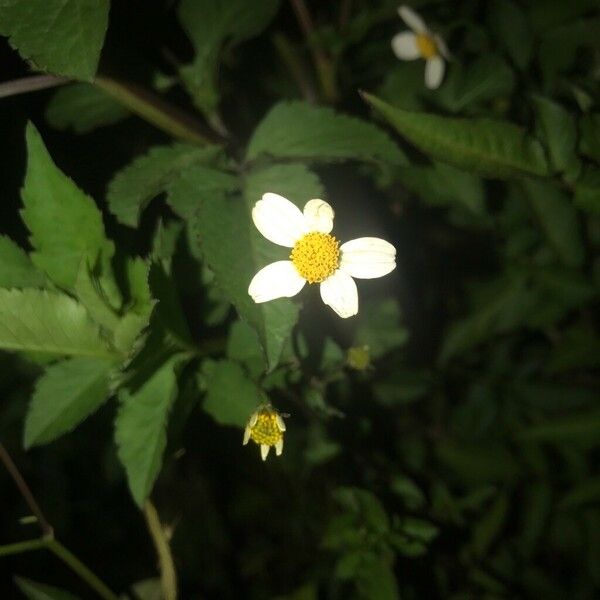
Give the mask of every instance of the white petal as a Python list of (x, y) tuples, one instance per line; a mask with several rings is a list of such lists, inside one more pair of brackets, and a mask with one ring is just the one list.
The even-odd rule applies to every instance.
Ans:
[(339, 270), (320, 284), (320, 291), (321, 297), (324, 303), (329, 306), (342, 318), (347, 318), (357, 314), (358, 310), (358, 294), (355, 282), (349, 274)]
[(443, 79), (445, 68), (445, 64), (444, 59), (440, 56), (434, 56), (426, 61), (425, 72), (425, 81), (426, 87), (433, 90), (439, 87)]
[(396, 266), (395, 259), (396, 251), (393, 245), (382, 239), (371, 237), (365, 237), (352, 240), (345, 243), (340, 247), (341, 253), (340, 269), (353, 277), (365, 279), (370, 279), (384, 276), (391, 272)]
[(252, 428), (253, 427), (256, 425), (258, 418), (258, 410), (251, 415), (251, 416), (248, 423), (248, 427)]
[(325, 233), (330, 233), (333, 228), (334, 212), (331, 206), (325, 201), (318, 199), (311, 200), (305, 205), (303, 213), (309, 230)]
[(283, 442), (283, 438), (281, 438), (275, 445), (276, 455), (279, 456), (282, 454), (284, 441)]
[(446, 60), (450, 60), (451, 56), (447, 45), (444, 39), (440, 35), (436, 34), (434, 36), (435, 43), (441, 54)]
[(286, 431), (286, 427), (285, 423), (280, 415), (279, 414), (276, 416), (276, 420), (278, 427), (282, 432)]
[(277, 298), (294, 296), (302, 289), (306, 282), (299, 274), (291, 261), (278, 261), (268, 265), (259, 271), (254, 277), (249, 285), (248, 292), (256, 303), (266, 302)]
[(244, 445), (245, 445), (249, 442), (251, 430), (250, 426), (246, 426), (244, 433), (243, 444)]
[(407, 6), (403, 5), (398, 8), (398, 12), (399, 16), (403, 19), (407, 26), (411, 28), (415, 33), (424, 33), (428, 31), (427, 27), (421, 17), (414, 10)]
[(393, 37), (391, 43), (392, 49), (396, 57), (401, 60), (413, 60), (420, 57), (420, 52), (416, 42), (416, 35), (411, 31), (406, 31), (397, 34)]
[(270, 450), (270, 446), (265, 444), (261, 444), (261, 457), (263, 461), (265, 461), (268, 455)]
[(276, 244), (287, 247), (293, 247), (296, 241), (307, 231), (305, 218), (299, 208), (282, 196), (272, 193), (265, 193), (262, 198), (255, 205), (252, 211), (252, 217), (255, 225), (262, 235), (270, 241)]

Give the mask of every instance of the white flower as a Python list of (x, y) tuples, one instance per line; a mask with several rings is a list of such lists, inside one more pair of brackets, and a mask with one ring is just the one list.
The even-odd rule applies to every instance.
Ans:
[(323, 200), (315, 199), (308, 201), (302, 213), (292, 202), (277, 194), (266, 192), (253, 208), (252, 215), (254, 223), (262, 235), (273, 243), (293, 249), (288, 260), (277, 261), (266, 266), (255, 275), (249, 286), (248, 292), (255, 302), (260, 303), (283, 297), (291, 297), (299, 293), (306, 283), (319, 283), (321, 297), (342, 319), (358, 314), (358, 292), (353, 278), (371, 279), (386, 275), (395, 268), (395, 247), (380, 238), (367, 237), (355, 239), (342, 244), (329, 233), (333, 228), (334, 212), (331, 206)]
[(259, 407), (250, 417), (245, 428), (243, 442), (244, 446), (251, 440), (260, 446), (261, 457), (264, 462), (269, 454), (271, 446), (275, 447), (276, 456), (281, 456), (283, 449), (283, 434), (286, 430), (285, 424), (280, 414), (268, 403)]
[(449, 60), (450, 56), (448, 49), (442, 37), (430, 31), (420, 16), (408, 6), (403, 5), (397, 9), (400, 16), (411, 30), (398, 33), (391, 41), (392, 49), (397, 58), (401, 60), (412, 60), (420, 58), (426, 59), (425, 74), (425, 84), (430, 89), (437, 89), (442, 82), (445, 70), (445, 60)]

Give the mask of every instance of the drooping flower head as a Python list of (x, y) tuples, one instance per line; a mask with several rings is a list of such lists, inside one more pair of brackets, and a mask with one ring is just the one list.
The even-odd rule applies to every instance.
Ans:
[(441, 36), (429, 30), (422, 18), (413, 9), (403, 5), (398, 8), (399, 15), (411, 30), (401, 32), (394, 36), (391, 42), (393, 52), (399, 60), (414, 60), (420, 58), (426, 60), (425, 73), (425, 84), (430, 89), (437, 89), (443, 80), (445, 69), (445, 60), (449, 60), (450, 56), (447, 46)]
[(328, 203), (319, 199), (309, 200), (302, 213), (292, 202), (277, 194), (266, 192), (253, 208), (252, 215), (254, 223), (263, 236), (274, 243), (292, 249), (288, 260), (277, 261), (266, 266), (255, 275), (249, 286), (248, 292), (255, 302), (260, 303), (283, 297), (291, 297), (300, 292), (306, 283), (312, 284), (319, 283), (321, 299), (343, 319), (358, 314), (358, 292), (353, 278), (371, 279), (383, 276), (391, 272), (396, 267), (395, 258), (396, 252), (394, 246), (382, 239), (371, 237), (358, 238), (342, 244), (329, 233), (333, 230), (334, 211)]
[(281, 456), (283, 449), (283, 434), (287, 428), (280, 414), (269, 404), (263, 404), (250, 416), (244, 432), (243, 445), (245, 445), (251, 440), (260, 446), (262, 460), (265, 461), (269, 453), (271, 446), (275, 447), (276, 456)]

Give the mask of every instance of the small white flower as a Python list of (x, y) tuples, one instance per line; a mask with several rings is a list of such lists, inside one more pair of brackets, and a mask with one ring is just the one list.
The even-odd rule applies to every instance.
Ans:
[(394, 246), (382, 239), (370, 237), (359, 238), (342, 244), (329, 233), (333, 228), (334, 212), (331, 206), (323, 200), (315, 199), (308, 201), (302, 213), (292, 202), (277, 194), (266, 192), (253, 208), (252, 215), (254, 223), (262, 235), (273, 243), (292, 249), (289, 259), (271, 263), (259, 271), (251, 281), (248, 292), (255, 302), (260, 303), (283, 297), (291, 297), (299, 293), (306, 283), (319, 283), (321, 297), (342, 319), (358, 314), (358, 292), (353, 278), (371, 279), (383, 276), (391, 272), (396, 267), (395, 258), (396, 252)]
[(403, 5), (397, 9), (400, 16), (411, 30), (398, 33), (391, 41), (392, 49), (397, 58), (401, 60), (411, 60), (422, 58), (426, 60), (425, 73), (425, 84), (430, 89), (437, 89), (443, 80), (445, 69), (445, 60), (449, 60), (450, 56), (448, 49), (442, 37), (430, 31), (420, 16), (408, 6)]

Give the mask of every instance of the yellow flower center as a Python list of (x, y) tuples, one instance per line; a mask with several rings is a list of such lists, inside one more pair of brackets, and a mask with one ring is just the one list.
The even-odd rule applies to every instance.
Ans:
[(258, 415), (256, 422), (250, 429), (250, 439), (251, 439), (258, 444), (264, 444), (270, 446), (274, 446), (278, 441), (282, 439), (283, 434), (278, 425), (276, 412), (265, 411), (261, 411)]
[(336, 238), (328, 234), (317, 232), (312, 232), (305, 235), (297, 241), (290, 255), (291, 260), (299, 274), (311, 284), (322, 282), (335, 272), (339, 265), (340, 256), (339, 243)]
[(434, 39), (430, 36), (426, 34), (421, 33), (416, 35), (416, 44), (422, 58), (429, 59), (438, 55), (438, 50), (437, 45)]

